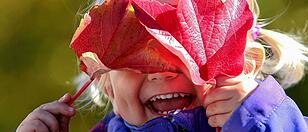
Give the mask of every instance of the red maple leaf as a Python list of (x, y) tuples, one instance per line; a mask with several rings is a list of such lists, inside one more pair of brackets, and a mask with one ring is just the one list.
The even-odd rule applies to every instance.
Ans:
[(175, 66), (181, 63), (177, 56), (176, 56), (169, 51), (147, 32), (145, 28), (139, 21), (135, 15), (133, 10), (128, 0), (107, 0), (102, 5), (98, 5), (92, 8), (88, 14), (86, 14), (75, 34), (71, 43), (70, 47), (74, 49), (77, 55), (81, 60), (81, 69), (91, 75), (98, 71), (105, 72), (112, 69), (117, 69), (126, 68), (139, 71), (145, 73), (159, 72), (168, 71), (179, 72), (179, 67)]
[[(244, 60), (244, 51), (247, 32), (251, 27), (253, 20), (252, 14), (248, 7), (246, 0), (227, 0), (224, 2), (220, 0), (180, 0), (176, 8), (165, 3), (161, 3), (155, 0), (111, 0), (93, 8), (85, 17), (82, 24), (76, 32), (72, 42), (71, 46), (86, 65), (81, 64), (83, 70), (91, 74), (96, 71), (102, 69), (106, 71), (112, 69), (128, 68), (144, 72), (177, 71), (177, 65), (183, 63), (189, 71), (189, 75), (195, 84), (200, 85), (220, 75), (236, 76), (242, 72)], [(88, 61), (81, 56), (88, 52), (95, 53), (96, 57), (91, 58), (97, 61)], [(131, 9), (130, 2), (133, 6), (134, 10)]]
[(176, 8), (165, 3), (161, 3), (155, 0), (132, 0), (132, 4), (136, 11), (136, 15), (150, 33), (162, 44), (180, 58), (190, 72), (190, 76), (195, 84), (201, 84), (214, 78), (221, 75), (235, 76), (240, 74), (242, 72), (244, 63), (244, 52), (246, 41), (247, 31), (251, 28), (253, 21), (253, 16), (247, 4), (246, 0), (228, 0), (224, 1), (220, 0), (180, 0)]

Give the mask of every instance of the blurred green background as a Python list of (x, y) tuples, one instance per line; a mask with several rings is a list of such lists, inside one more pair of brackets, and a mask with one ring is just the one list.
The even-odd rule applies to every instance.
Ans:
[[(0, 102), (0, 132), (13, 131), (28, 113), (41, 104), (47, 102), (57, 99), (66, 92), (73, 92), (72, 80), (78, 73), (78, 68), (75, 56), (71, 49), (69, 48), (69, 44), (75, 29), (78, 24), (78, 11), (82, 10), (88, 2), (85, 0), (1, 0), (0, 5)], [(289, 5), (289, 9), (280, 17), (274, 22), (268, 26), (268, 28), (275, 29), (286, 32), (292, 32), (296, 34), (300, 34), (304, 37), (303, 42), (308, 43), (307, 39), (308, 33), (307, 29), (308, 19), (308, 0), (293, 0), (290, 5), (290, 0), (259, 0), (262, 16), (266, 18), (278, 15), (286, 9)], [(73, 119), (71, 125), (71, 131), (75, 132), (80, 131), (86, 131), (96, 123), (100, 119), (102, 115), (96, 112), (87, 111), (80, 112)], [(308, 89), (308, 78), (293, 88), (287, 90), (288, 95), (294, 99), (302, 110), (303, 114), (308, 115), (308, 105), (307, 101)]]

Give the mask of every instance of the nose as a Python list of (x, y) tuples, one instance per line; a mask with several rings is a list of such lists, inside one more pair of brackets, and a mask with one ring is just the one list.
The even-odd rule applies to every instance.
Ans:
[(157, 73), (149, 74), (148, 75), (147, 77), (149, 81), (155, 81), (164, 80), (168, 80), (176, 78), (178, 75), (178, 73), (170, 72), (161, 72)]

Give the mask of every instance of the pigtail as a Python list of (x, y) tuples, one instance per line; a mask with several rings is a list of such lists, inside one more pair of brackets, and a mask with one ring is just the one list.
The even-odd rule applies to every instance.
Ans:
[(265, 29), (260, 29), (260, 35), (259, 39), (261, 43), (263, 43), (265, 48), (267, 52), (266, 54), (266, 58), (261, 70), (262, 74), (273, 74), (280, 83), (282, 87), (287, 88), (299, 82), (303, 78), (305, 71), (305, 65), (308, 60), (308, 48), (291, 37), (285, 34)]
[[(110, 74), (107, 73), (103, 74), (93, 82), (92, 83), (81, 96), (81, 97), (76, 100), (74, 104), (74, 106), (80, 110), (85, 110), (87, 109), (92, 111), (96, 109), (96, 107), (103, 108), (103, 110), (100, 109), (99, 112), (100, 112), (104, 115), (112, 110), (112, 105), (110, 101), (106, 95), (102, 90), (107, 84), (109, 80), (109, 75)], [(83, 20), (84, 16), (88, 13), (90, 9), (96, 5), (100, 5), (104, 3), (106, 0), (89, 0), (81, 7), (80, 7), (76, 15), (76, 22), (79, 23)], [(76, 89), (77, 91), (82, 87), (83, 83), (90, 79), (88, 75), (85, 74), (87, 73), (82, 72), (74, 78), (74, 85), (76, 85)], [(79, 66), (80, 61), (77, 65)], [(77, 61), (78, 63), (78, 58)]]
[[(75, 101), (74, 106), (80, 110), (88, 110), (92, 111), (97, 109), (95, 108), (99, 108), (99, 110), (98, 112), (103, 114), (104, 115), (112, 110), (112, 106), (110, 101), (106, 95), (103, 90), (103, 88), (109, 86), (109, 75), (110, 74), (107, 73), (103, 74), (94, 80), (89, 86), (84, 93)], [(77, 88), (77, 92), (83, 85), (83, 83), (90, 79), (88, 75), (85, 74), (87, 73), (81, 72), (74, 80), (74, 84), (75, 84)]]
[[(287, 88), (297, 83), (304, 77), (306, 68), (306, 62), (308, 62), (308, 48), (303, 45), (293, 38), (291, 38), (295, 36), (288, 35), (270, 30), (262, 28), (275, 20), (285, 12), (286, 10), (282, 13), (276, 16), (269, 19), (258, 19), (260, 13), (258, 5), (256, 0), (248, 0), (248, 3), (253, 14), (255, 19), (253, 27), (248, 35), (246, 50), (248, 52), (252, 51), (249, 49), (255, 48), (260, 50), (254, 53), (250, 53), (250, 55), (259, 55), (261, 59), (254, 64), (258, 65), (262, 65), (259, 71), (255, 76), (256, 78), (261, 79), (268, 75), (273, 75), (282, 86), (283, 88)], [(245, 53), (245, 63), (253, 61), (250, 56)]]
[[(253, 76), (261, 80), (268, 75), (273, 75), (282, 86), (283, 88), (287, 88), (297, 83), (304, 77), (306, 68), (306, 62), (308, 62), (308, 48), (303, 45), (293, 38), (291, 38), (295, 36), (287, 35), (282, 33), (269, 30), (262, 28), (272, 22), (282, 15), (286, 11), (272, 18), (268, 19), (258, 19), (259, 17), (260, 11), (256, 0), (247, 0), (250, 9), (253, 13), (255, 18), (253, 26), (248, 35), (247, 39), (247, 43), (245, 57), (245, 66), (254, 65), (252, 66), (260, 65), (259, 72)], [(262, 59), (257, 60), (257, 62), (253, 62), (251, 55), (257, 56)], [(250, 50), (254, 48), (259, 50)]]

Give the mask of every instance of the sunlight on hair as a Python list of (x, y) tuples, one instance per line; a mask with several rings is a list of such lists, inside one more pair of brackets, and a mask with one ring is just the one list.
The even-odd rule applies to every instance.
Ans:
[[(104, 115), (108, 113), (112, 110), (112, 105), (107, 96), (102, 92), (102, 88), (106, 85), (106, 82), (108, 77), (108, 73), (104, 74), (94, 80), (83, 94), (75, 101), (74, 105), (77, 109), (79, 112), (79, 110), (82, 112), (88, 111), (89, 112), (96, 112), (96, 113)], [(83, 83), (90, 79), (88, 75), (86, 73), (82, 72), (77, 76), (76, 76), (74, 80), (74, 84), (76, 85), (76, 89), (78, 92), (78, 89), (82, 87)]]
[(298, 42), (294, 39), (287, 35), (280, 33), (268, 30), (263, 29), (261, 32), (261, 38), (265, 43), (269, 45), (272, 51), (273, 55), (271, 58), (267, 59), (264, 65), (263, 66), (262, 72), (266, 73), (267, 74), (275, 74), (277, 75), (277, 79), (281, 84), (284, 88), (285, 88), (289, 87), (298, 82), (302, 79), (305, 73), (305, 63), (308, 62), (308, 48)]
[[(291, 5), (291, 1), (289, 1), (287, 8), (277, 15), (269, 18), (262, 19), (258, 18), (260, 13), (258, 5), (256, 0), (247, 0), (249, 4), (251, 10), (252, 10), (255, 17), (253, 29), (256, 25), (261, 27), (260, 31), (260, 35), (256, 41), (252, 40), (252, 37), (248, 37), (247, 44), (246, 48), (259, 47), (259, 48), (263, 50), (266, 49), (264, 54), (265, 58), (262, 62), (261, 70), (257, 76), (258, 79), (262, 79), (268, 75), (274, 75), (274, 76), (282, 86), (283, 88), (287, 88), (297, 83), (304, 77), (306, 68), (305, 67), (308, 60), (308, 49), (305, 45), (298, 42), (299, 41), (294, 39), (299, 37), (297, 36), (293, 36), (265, 29), (263, 28), (283, 15)], [(254, 34), (252, 30), (250, 34)], [(247, 56), (245, 56), (246, 60), (247, 62)], [(264, 47), (260, 48), (260, 45)]]

